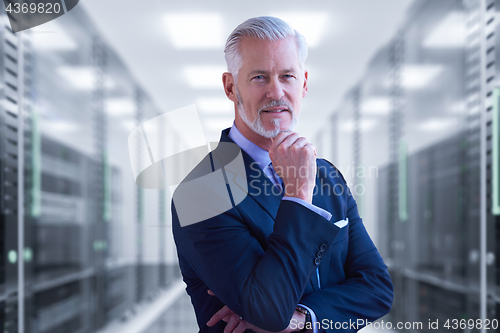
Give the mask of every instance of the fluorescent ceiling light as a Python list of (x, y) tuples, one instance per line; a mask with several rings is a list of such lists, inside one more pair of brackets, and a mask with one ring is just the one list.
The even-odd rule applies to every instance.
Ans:
[(402, 82), (403, 86), (408, 89), (419, 89), (424, 88), (439, 75), (443, 71), (443, 67), (438, 65), (403, 65)]
[(457, 48), (465, 45), (466, 35), (466, 25), (464, 13), (457, 11), (452, 11), (440, 22), (437, 25), (428, 35), (423, 42), (423, 46), (427, 48)]
[(137, 127), (136, 122), (132, 120), (125, 120), (121, 122), (122, 126), (125, 130), (130, 132), (131, 131)]
[(47, 128), (51, 131), (56, 132), (60, 132), (65, 133), (74, 132), (78, 129), (78, 125), (77, 127), (76, 124), (70, 122), (59, 120), (48, 120), (43, 122), (42, 127)]
[(449, 113), (459, 115), (464, 114), (464, 113), (466, 110), (466, 106), (464, 101), (459, 101), (450, 105), (449, 109), (448, 110)]
[(30, 34), (32, 44), (37, 50), (44, 51), (69, 51), (77, 49), (77, 44), (73, 39), (65, 30), (60, 24), (54, 21), (46, 23), (39, 27), (32, 28), (33, 31)]
[[(60, 66), (57, 70), (60, 75), (69, 83), (75, 88), (81, 90), (92, 90), (95, 85), (95, 79), (94, 72), (91, 67), (81, 66), (83, 67), (67, 66)], [(111, 79), (107, 78), (105, 84), (106, 89), (110, 89), (114, 88), (115, 84)]]
[(417, 126), (417, 129), (422, 131), (429, 132), (441, 131), (453, 126), (456, 124), (456, 119), (452, 118), (441, 118), (433, 117), (421, 123)]
[(231, 117), (224, 117), (222, 118), (218, 118), (208, 119), (204, 121), (203, 122), (205, 128), (211, 131), (219, 131), (219, 132), (226, 128), (231, 127), (234, 119)]
[(378, 115), (386, 115), (390, 113), (391, 107), (391, 100), (386, 97), (370, 97), (363, 102), (361, 106), (361, 111), (363, 114)]
[[(377, 122), (375, 119), (361, 119), (360, 124), (360, 129), (362, 132), (366, 132), (371, 130), (372, 129), (376, 126)], [(339, 124), (339, 128), (341, 131), (350, 132), (354, 132), (354, 122), (351, 120), (346, 120), (348, 121), (344, 121)]]
[(310, 48), (318, 46), (321, 38), (325, 30), (328, 20), (328, 14), (323, 12), (313, 13), (300, 13), (278, 13), (271, 15), (281, 19), (289, 23), (291, 27), (300, 32), (306, 39), (307, 43)]
[(227, 98), (221, 97), (213, 97), (211, 98), (201, 98), (196, 101), (196, 104), (198, 108), (202, 113), (206, 114), (229, 115), (234, 109), (234, 103)]
[(120, 116), (133, 115), (136, 109), (136, 107), (132, 100), (128, 98), (113, 98), (106, 100), (106, 105), (105, 109), (108, 115), (113, 116)]
[(227, 71), (225, 66), (190, 66), (185, 68), (184, 69), (184, 74), (189, 85), (194, 88), (216, 88), (223, 89), (222, 78), (222, 74)]
[(183, 14), (169, 14), (164, 16), (164, 22), (171, 40), (174, 46), (179, 49), (198, 49), (202, 48), (207, 49), (219, 48), (224, 46), (225, 40), (222, 25), (222, 16), (218, 14), (185, 13)]

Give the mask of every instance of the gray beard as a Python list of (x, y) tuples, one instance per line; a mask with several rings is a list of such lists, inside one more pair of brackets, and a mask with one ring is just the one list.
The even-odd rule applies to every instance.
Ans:
[(297, 123), (297, 119), (294, 114), (293, 110), (289, 106), (292, 116), (292, 122), (288, 128), (284, 130), (280, 130), (281, 119), (273, 119), (272, 122), (274, 126), (274, 130), (266, 130), (263, 125), (261, 119), (259, 110), (257, 118), (253, 122), (249, 119), (243, 106), (243, 102), (240, 95), (238, 90), (235, 89), (236, 96), (238, 101), (237, 105), (237, 109), (241, 118), (246, 125), (250, 127), (254, 132), (264, 137), (269, 138), (274, 138), (281, 132), (292, 131), (295, 127)]

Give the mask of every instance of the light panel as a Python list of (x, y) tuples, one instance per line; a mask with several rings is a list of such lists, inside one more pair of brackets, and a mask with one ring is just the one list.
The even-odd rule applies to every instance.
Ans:
[(203, 120), (203, 124), (206, 129), (212, 131), (218, 131), (218, 132), (222, 131), (222, 130), (232, 126), (233, 121), (233, 117), (216, 117), (218, 118), (208, 119), (204, 121)]
[(77, 49), (77, 44), (69, 34), (65, 30), (60, 24), (54, 21), (51, 21), (46, 23), (41, 26), (32, 28), (30, 33), (31, 37), (31, 43), (37, 50), (42, 51), (71, 51)]
[(223, 24), (221, 15), (213, 13), (177, 13), (164, 15), (164, 23), (169, 36), (175, 48), (182, 49), (211, 49), (224, 47), (225, 41), (225, 37), (223, 31)]
[(281, 19), (285, 21), (293, 28), (301, 33), (306, 39), (308, 46), (311, 48), (317, 47), (326, 28), (328, 20), (328, 14), (323, 12), (318, 12), (316, 13), (276, 13), (272, 15)]
[(62, 120), (45, 120), (43, 123), (43, 127), (53, 132), (68, 133), (73, 133), (77, 131), (79, 129), (77, 125), (74, 123)]
[(403, 86), (407, 89), (420, 89), (424, 88), (432, 82), (438, 75), (442, 73), (443, 67), (439, 65), (407, 65), (403, 67), (402, 82)]
[(423, 42), (423, 46), (427, 48), (457, 48), (465, 46), (466, 34), (466, 26), (465, 17), (463, 12), (453, 11), (448, 14), (428, 35)]
[(432, 132), (445, 130), (455, 125), (456, 123), (456, 119), (452, 118), (443, 118), (433, 117), (421, 123), (417, 126), (417, 129), (423, 131), (428, 132)]
[[(378, 122), (374, 119), (361, 119), (360, 124), (360, 129), (362, 132), (366, 132), (371, 130), (372, 129), (376, 126)], [(347, 121), (340, 122), (339, 125), (339, 129), (340, 131), (349, 132), (354, 132), (354, 122), (351, 120), (345, 120)]]
[(134, 102), (128, 98), (111, 98), (106, 101), (106, 105), (105, 109), (108, 115), (113, 116), (122, 116), (133, 115), (136, 109)]
[(363, 114), (376, 115), (388, 115), (391, 109), (391, 100), (386, 97), (369, 97), (362, 103), (361, 107), (361, 111)]
[(189, 66), (184, 68), (184, 75), (189, 85), (193, 88), (211, 89), (216, 88), (223, 89), (222, 78), (222, 74), (227, 71), (225, 66)]
[(221, 97), (207, 97), (205, 98), (199, 98), (196, 102), (197, 107), (200, 112), (204, 114), (223, 115), (230, 115), (234, 110), (234, 103), (227, 98)]
[[(93, 69), (91, 67), (83, 66), (79, 67), (71, 66), (62, 66), (57, 69), (58, 74), (62, 77), (75, 88), (79, 90), (92, 90), (95, 86), (95, 78)], [(105, 84), (106, 89), (112, 89), (115, 87), (115, 83), (111, 79), (107, 78)]]
[(137, 125), (136, 121), (130, 120), (125, 120), (121, 122), (122, 127), (128, 132), (132, 131), (133, 129), (137, 127)]
[(463, 101), (457, 101), (450, 105), (447, 111), (449, 112), (447, 113), (458, 115), (464, 114), (466, 110), (466, 103)]

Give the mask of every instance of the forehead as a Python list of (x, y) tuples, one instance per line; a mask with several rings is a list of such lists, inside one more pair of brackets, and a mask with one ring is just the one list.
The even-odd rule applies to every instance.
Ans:
[(299, 68), (298, 53), (297, 45), (294, 37), (287, 37), (287, 38), (274, 41), (263, 40), (255, 38), (246, 38), (242, 39), (239, 50), (242, 58), (242, 66), (241, 70), (246, 71), (257, 69), (268, 70), (273, 69), (292, 68)]

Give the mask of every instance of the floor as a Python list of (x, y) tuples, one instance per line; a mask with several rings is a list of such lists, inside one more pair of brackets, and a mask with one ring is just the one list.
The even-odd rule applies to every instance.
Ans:
[(171, 305), (168, 310), (161, 315), (157, 321), (142, 333), (194, 333), (198, 332), (198, 326), (195, 318), (195, 314), (189, 297), (186, 293), (183, 293), (174, 304)]

